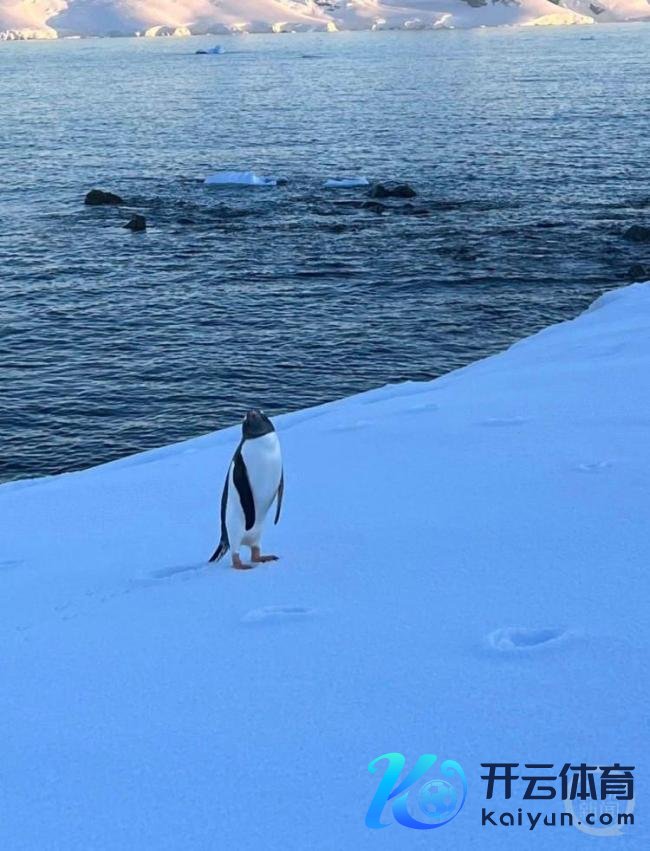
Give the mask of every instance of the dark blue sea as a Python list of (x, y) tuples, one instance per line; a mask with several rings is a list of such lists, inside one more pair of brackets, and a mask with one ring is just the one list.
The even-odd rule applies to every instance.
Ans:
[[(429, 32), (312, 34), (222, 38), (223, 56), (196, 56), (194, 50), (214, 45), (218, 38), (0, 43), (0, 447), (0, 480), (73, 470), (233, 424), (253, 404), (272, 414), (316, 404), (391, 382), (429, 379), (496, 351), (544, 326), (577, 315), (602, 291), (643, 276), (650, 263), (650, 244), (629, 242), (621, 235), (630, 224), (650, 224), (650, 25)], [(365, 206), (366, 190), (326, 191), (323, 180), (347, 175), (408, 182), (419, 193), (413, 200), (387, 199), (384, 209)], [(203, 177), (226, 168), (286, 178), (286, 185), (271, 189), (206, 189)], [(84, 207), (85, 192), (94, 187), (117, 192), (128, 202), (124, 207)], [(121, 227), (135, 211), (147, 217), (149, 229), (137, 235)]]

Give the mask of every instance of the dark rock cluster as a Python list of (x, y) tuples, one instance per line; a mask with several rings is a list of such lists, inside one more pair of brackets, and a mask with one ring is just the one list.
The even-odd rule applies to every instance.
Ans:
[(97, 189), (92, 189), (85, 195), (84, 203), (91, 206), (108, 205), (121, 205), (126, 203), (118, 194)]
[(645, 242), (650, 242), (650, 227), (639, 225), (632, 225), (625, 230), (623, 234), (624, 238), (630, 241), (642, 243)]
[(123, 225), (124, 228), (130, 230), (134, 232), (140, 232), (145, 231), (147, 226), (145, 217), (139, 214), (132, 214), (130, 221)]
[(374, 183), (369, 192), (370, 197), (379, 199), (388, 198), (411, 198), (416, 197), (417, 193), (410, 185), (403, 183)]

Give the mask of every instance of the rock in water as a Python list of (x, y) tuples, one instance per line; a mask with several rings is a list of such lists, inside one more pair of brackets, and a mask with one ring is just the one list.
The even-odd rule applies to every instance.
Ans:
[(628, 271), (628, 276), (630, 280), (637, 282), (644, 282), (650, 280), (650, 268), (647, 268), (641, 264), (638, 263), (631, 266)]
[(650, 242), (650, 228), (639, 225), (632, 225), (624, 231), (623, 236), (628, 240), (636, 242)]
[(403, 198), (413, 198), (418, 194), (409, 184), (396, 183), (375, 183), (370, 190), (370, 197), (377, 198), (386, 198), (390, 197)]
[(124, 228), (129, 229), (134, 232), (141, 232), (146, 230), (147, 226), (145, 217), (141, 215), (137, 214), (132, 214), (130, 221), (123, 225)]
[(366, 201), (361, 204), (361, 209), (365, 209), (380, 215), (388, 211), (389, 207), (386, 205), (376, 201)]
[(87, 205), (120, 205), (126, 202), (118, 195), (110, 192), (106, 192), (98, 189), (92, 189), (86, 194), (84, 202)]
[(407, 202), (397, 209), (397, 211), (403, 214), (409, 214), (419, 216), (426, 216), (430, 215), (430, 211), (428, 208), (421, 206), (417, 206), (409, 202)]

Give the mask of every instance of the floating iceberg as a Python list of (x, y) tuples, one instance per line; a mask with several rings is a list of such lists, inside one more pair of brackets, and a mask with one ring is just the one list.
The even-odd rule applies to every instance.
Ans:
[(225, 171), (221, 172), (217, 172), (206, 177), (204, 183), (208, 185), (237, 186), (276, 186), (278, 182), (277, 178), (265, 176), (261, 176), (249, 171), (242, 172), (232, 171)]
[(364, 177), (350, 177), (348, 178), (331, 178), (326, 180), (324, 184), (324, 188), (349, 188), (370, 186), (369, 180)]

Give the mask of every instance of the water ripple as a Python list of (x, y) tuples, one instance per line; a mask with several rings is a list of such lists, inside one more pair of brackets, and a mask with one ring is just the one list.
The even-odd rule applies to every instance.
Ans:
[[(586, 52), (576, 31), (316, 34), (242, 39), (218, 64), (201, 63), (180, 40), (112, 40), (42, 44), (0, 44), (3, 66), (3, 117), (0, 140), (4, 182), (0, 234), (0, 375), (2, 394), (0, 480), (78, 468), (228, 425), (253, 403), (275, 414), (403, 379), (428, 379), (489, 353), (549, 323), (576, 314), (604, 289), (628, 280), (632, 264), (650, 264), (648, 248), (619, 238), (628, 223), (650, 224), (647, 138), (637, 132), (648, 112), (645, 65), (650, 46), (650, 27), (599, 27), (599, 53)], [(350, 174), (411, 182), (419, 192), (409, 203), (392, 198), (370, 208), (365, 190), (323, 190), (323, 179)], [(261, 191), (205, 190), (201, 178), (212, 170), (243, 168), (287, 178), (287, 186)], [(123, 208), (84, 208), (83, 195), (93, 185), (118, 192), (128, 201)], [(146, 215), (150, 230), (134, 235), (121, 227), (133, 211)]]

